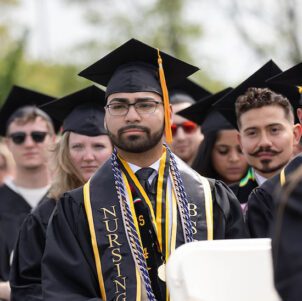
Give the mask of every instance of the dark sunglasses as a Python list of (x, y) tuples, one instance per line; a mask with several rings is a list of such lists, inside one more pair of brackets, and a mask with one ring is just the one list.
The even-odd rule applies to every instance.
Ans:
[(173, 136), (176, 135), (178, 127), (182, 127), (185, 133), (189, 134), (194, 132), (197, 128), (199, 126), (195, 123), (191, 121), (185, 121), (180, 124), (172, 124), (171, 127), (172, 134)]
[(19, 145), (24, 143), (25, 140), (27, 135), (30, 135), (33, 141), (37, 143), (40, 143), (44, 142), (45, 138), (48, 133), (46, 132), (36, 131), (34, 131), (29, 134), (28, 134), (24, 132), (19, 132), (11, 133), (9, 136), (15, 144)]

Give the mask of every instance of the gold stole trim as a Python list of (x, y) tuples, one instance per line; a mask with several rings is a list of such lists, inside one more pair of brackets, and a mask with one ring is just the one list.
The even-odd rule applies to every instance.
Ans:
[(102, 299), (106, 301), (106, 295), (102, 271), (100, 256), (96, 238), (96, 235), (94, 225), (93, 217), (90, 199), (90, 179), (84, 186), (83, 188), (84, 204), (87, 217), (88, 221), (91, 238), (91, 240), (95, 261), (99, 285)]
[(283, 168), (280, 173), (280, 183), (282, 187), (284, 185), (286, 181), (285, 172), (285, 168)]
[[(173, 188), (172, 191), (172, 200), (171, 204), (169, 201), (168, 192), (167, 190), (166, 199), (166, 248), (165, 261), (166, 263), (171, 253), (175, 250), (176, 246), (177, 225), (177, 204), (176, 199)], [(170, 294), (167, 286), (166, 288), (166, 301), (170, 301)], [(170, 205), (172, 205), (172, 222), (170, 221)], [(169, 235), (169, 226), (171, 222), (172, 224), (171, 235), (170, 237)]]
[(170, 216), (169, 212), (170, 210), (170, 203), (168, 199), (168, 194), (167, 192), (165, 201), (166, 203), (166, 207), (165, 218), (166, 222), (165, 235), (165, 243), (166, 247), (165, 254), (163, 254), (165, 257), (165, 261), (167, 261), (169, 254), (170, 250), (169, 245), (169, 240), (170, 236), (169, 234)]
[[(162, 202), (157, 202), (157, 200), (162, 200), (163, 194), (163, 185), (164, 177), (163, 177), (165, 169), (166, 156), (166, 152), (165, 150), (161, 157), (160, 164), (158, 174), (157, 190), (156, 203), (156, 215), (157, 233), (158, 241), (160, 246), (160, 250), (163, 250), (163, 246), (162, 241), (163, 240), (162, 233), (162, 224), (161, 226), (162, 218)], [(167, 198), (168, 192), (166, 192), (166, 207), (167, 205)], [(166, 243), (166, 248), (168, 248), (168, 246)], [(166, 213), (167, 211), (167, 206), (166, 208)], [(170, 227), (165, 227), (168, 228)]]
[(204, 177), (199, 175), (201, 181), (203, 186), (204, 191), (205, 203), (206, 222), (207, 226), (207, 239), (209, 240), (213, 240), (213, 232), (214, 234), (213, 225), (213, 203), (211, 189), (208, 179), (207, 179)]
[[(136, 231), (139, 237), (140, 241), (141, 248), (143, 248), (142, 244), (141, 243), (141, 238), (139, 230), (139, 226), (137, 220), (134, 204), (131, 191), (127, 178), (124, 173), (122, 173), (122, 177), (125, 185), (126, 187), (127, 193), (129, 200), (129, 204), (132, 216), (136, 218), (133, 218), (133, 219), (136, 229)], [(136, 279), (137, 287), (136, 285), (137, 290), (136, 297), (137, 295), (136, 300), (139, 301), (141, 300), (141, 289), (142, 291), (141, 284), (141, 279), (140, 274), (138, 268), (138, 266), (136, 266)]]
[(177, 202), (174, 190), (172, 188), (172, 225), (171, 238), (170, 253), (171, 253), (176, 249), (176, 245), (177, 227)]
[(141, 279), (139, 271), (137, 267), (136, 268), (136, 274), (137, 286), (137, 290), (136, 299), (137, 301), (141, 301), (142, 291), (141, 283)]

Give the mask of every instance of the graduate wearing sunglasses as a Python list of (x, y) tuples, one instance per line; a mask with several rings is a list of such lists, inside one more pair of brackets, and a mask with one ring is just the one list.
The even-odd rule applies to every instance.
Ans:
[(204, 138), (199, 125), (194, 122), (187, 119), (179, 115), (178, 112), (187, 108), (195, 103), (195, 101), (207, 96), (211, 96), (211, 93), (199, 85), (195, 83), (188, 79), (185, 80), (173, 88), (170, 92), (170, 102), (172, 106), (173, 110), (173, 121), (171, 128), (173, 139), (171, 146), (172, 151), (184, 161), (192, 167), (192, 164), (196, 157), (198, 149), (200, 145)]
[(32, 131), (29, 133), (27, 133), (23, 131), (19, 131), (9, 134), (9, 138), (13, 141), (15, 145), (23, 145), (28, 136), (30, 136), (33, 142), (38, 143), (43, 143), (48, 133), (47, 131)]
[(55, 131), (52, 120), (44, 111), (40, 110), (37, 106), (55, 99), (52, 97), (41, 93), (16, 86), (14, 86), (10, 92), (0, 112), (0, 135), (4, 137), (4, 140), (15, 161), (15, 173), (14, 178), (6, 178), (4, 183), (0, 188), (0, 230), (3, 242), (2, 241), (0, 268), (0, 300), (2, 291), (9, 288), (4, 283), (8, 280), (12, 251), (18, 234), (19, 228), (25, 217), (41, 200), (47, 192), (50, 186), (51, 177), (48, 167), (48, 150), (50, 146), (55, 140)]
[(210, 96), (204, 98), (194, 105), (184, 110), (179, 112), (180, 115), (191, 120), (197, 124), (202, 124), (204, 139), (198, 151), (198, 153), (191, 167), (204, 176), (224, 181), (227, 184), (238, 182), (245, 174), (248, 166), (246, 160), (243, 155), (237, 137), (237, 131), (220, 113), (216, 112), (213, 108), (214, 103), (232, 90), (229, 88)]

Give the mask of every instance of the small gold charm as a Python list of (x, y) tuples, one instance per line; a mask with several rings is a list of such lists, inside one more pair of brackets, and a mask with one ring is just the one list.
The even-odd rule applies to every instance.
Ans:
[(158, 271), (158, 277), (164, 282), (166, 282), (166, 267), (164, 262), (163, 264), (159, 266)]

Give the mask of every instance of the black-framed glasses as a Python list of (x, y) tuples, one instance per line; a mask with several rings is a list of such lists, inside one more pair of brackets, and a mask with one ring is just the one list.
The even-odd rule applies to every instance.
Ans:
[(43, 143), (48, 132), (38, 131), (32, 131), (32, 132), (28, 134), (24, 132), (19, 132), (11, 133), (9, 136), (15, 144), (19, 145), (24, 143), (25, 140), (27, 135), (30, 135), (32, 139), (35, 143)]
[(138, 101), (134, 103), (121, 102), (117, 102), (111, 103), (105, 106), (106, 109), (108, 109), (110, 114), (114, 116), (123, 116), (127, 114), (130, 108), (130, 106), (134, 106), (135, 109), (137, 113), (142, 114), (150, 114), (154, 113), (158, 104), (162, 104), (164, 103), (158, 101), (152, 100), (148, 100), (144, 101)]

